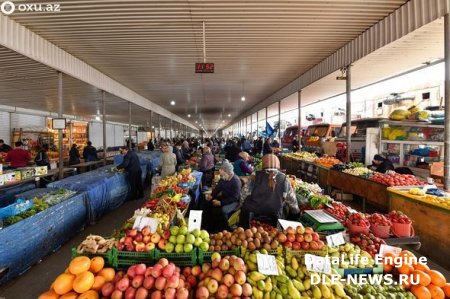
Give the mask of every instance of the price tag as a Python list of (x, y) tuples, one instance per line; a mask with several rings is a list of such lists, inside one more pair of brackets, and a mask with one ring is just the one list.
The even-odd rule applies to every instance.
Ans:
[(345, 240), (343, 235), (341, 231), (340, 233), (338, 233), (326, 236), (327, 244), (331, 247), (339, 246), (340, 245), (345, 244)]
[(202, 216), (202, 212), (204, 211), (198, 210), (191, 210), (189, 215), (188, 226), (188, 231), (190, 232), (194, 230), (195, 229), (201, 230)]
[(141, 230), (145, 227), (149, 227), (152, 233), (156, 232), (159, 222), (159, 220), (154, 218), (139, 216), (137, 216), (133, 225), (133, 228), (140, 230)]
[(283, 230), (285, 230), (289, 227), (291, 227), (295, 229), (299, 226), (303, 227), (302, 223), (298, 222), (285, 220), (283, 219), (279, 219), (278, 221)]
[(379, 252), (379, 256), (384, 257), (385, 254), (388, 253), (392, 253), (396, 255), (401, 254), (399, 253), (403, 250), (401, 249), (403, 248), (391, 246), (385, 244), (381, 244), (380, 247)]
[(256, 256), (257, 258), (258, 272), (265, 275), (279, 275), (278, 269), (275, 256), (271, 255), (263, 254), (257, 254)]
[(312, 255), (310, 254), (306, 254), (305, 257), (305, 264), (308, 271), (315, 272), (319, 272), (327, 274), (331, 274), (331, 265), (330, 260), (324, 257)]

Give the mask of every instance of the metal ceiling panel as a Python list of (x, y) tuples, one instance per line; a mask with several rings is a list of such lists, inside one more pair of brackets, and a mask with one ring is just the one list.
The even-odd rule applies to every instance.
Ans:
[[(300, 0), (294, 1), (266, 0), (239, 1), (208, 0), (152, 1), (138, 0), (122, 1), (90, 0), (62, 1), (46, 1), (46, 3), (61, 3), (61, 12), (56, 13), (34, 12), (18, 12), (9, 16), (14, 20), (131, 89), (182, 117), (192, 113), (207, 127), (215, 128), (223, 120), (227, 123), (243, 111), (247, 110), (330, 55), (360, 34), (404, 4), (406, 0)], [(194, 63), (202, 60), (202, 21), (206, 21), (206, 48), (207, 60), (216, 63), (216, 74), (194, 74)], [(15, 3), (38, 3), (41, 1), (16, 0)], [(169, 100), (176, 100), (177, 106), (170, 106)], [(246, 102), (239, 101), (242, 95), (246, 96)], [(224, 117), (230, 113), (232, 118)]]

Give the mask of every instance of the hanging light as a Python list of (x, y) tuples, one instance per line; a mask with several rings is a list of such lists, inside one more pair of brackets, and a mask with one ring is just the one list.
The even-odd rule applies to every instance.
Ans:
[(174, 100), (173, 99), (170, 103), (170, 105), (174, 106), (176, 104)]
[(242, 103), (243, 102), (246, 100), (245, 96), (242, 96), (241, 99)]

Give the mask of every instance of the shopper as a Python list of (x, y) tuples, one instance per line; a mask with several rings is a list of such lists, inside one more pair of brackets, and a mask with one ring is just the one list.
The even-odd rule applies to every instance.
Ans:
[(248, 163), (250, 156), (247, 152), (243, 151), (244, 152), (239, 153), (239, 159), (234, 162), (234, 173), (238, 176), (247, 176), (252, 174), (254, 170), (252, 166)]
[(253, 154), (257, 155), (261, 155), (261, 153), (263, 149), (263, 141), (262, 137), (259, 137), (256, 142), (255, 145), (255, 153)]
[(373, 159), (372, 164), (370, 167), (370, 169), (376, 171), (376, 172), (385, 173), (388, 171), (392, 171), (396, 169), (395, 168), (393, 164), (390, 160), (385, 158), (382, 156), (378, 154), (376, 155), (375, 155)]
[(231, 139), (230, 146), (225, 149), (225, 159), (233, 163), (238, 159), (238, 156), (241, 151), (241, 149), (237, 146), (235, 141)]
[(73, 144), (69, 153), (69, 165), (75, 165), (80, 163), (80, 154), (78, 148), (76, 144)]
[(212, 183), (214, 175), (215, 165), (214, 160), (214, 156), (212, 155), (211, 148), (207, 146), (206, 146), (204, 147), (203, 148), (203, 153), (200, 160), (199, 165), (199, 170), (203, 173), (202, 180), (202, 184), (209, 187), (213, 184)]
[(175, 154), (172, 152), (167, 144), (163, 144), (162, 148), (161, 149), (163, 153), (160, 158), (160, 163), (159, 165), (161, 169), (161, 177), (164, 178), (171, 175), (175, 174), (176, 170), (177, 160)]
[(83, 151), (83, 157), (85, 161), (86, 162), (97, 161), (98, 159), (97, 155), (97, 151), (95, 147), (93, 146), (91, 141), (88, 141), (86, 146)]
[(244, 137), (242, 144), (242, 150), (248, 153), (249, 155), (250, 153), (252, 148), (251, 144), (248, 139), (245, 139)]
[(177, 142), (173, 148), (173, 153), (175, 154), (177, 162), (176, 169), (178, 172), (179, 167), (184, 164), (185, 161), (184, 161), (181, 148), (181, 143), (179, 142)]
[(150, 139), (147, 144), (147, 147), (148, 151), (154, 151), (155, 147), (151, 139)]
[(272, 154), (273, 152), (272, 148), (270, 144), (269, 138), (268, 138), (264, 141), (263, 148), (263, 156), (268, 154)]
[(6, 153), (10, 151), (11, 150), (13, 149), (9, 146), (10, 145), (5, 144), (3, 139), (0, 139), (0, 152)]
[(184, 140), (182, 144), (182, 151), (183, 159), (186, 161), (190, 159), (192, 155), (192, 151), (187, 140)]
[(271, 225), (276, 227), (278, 219), (284, 219), (288, 218), (295, 219), (299, 213), (299, 206), (293, 189), (290, 184), (289, 179), (286, 175), (279, 171), (280, 167), (279, 159), (274, 154), (269, 154), (262, 157), (262, 171), (257, 171), (253, 186), (252, 192), (250, 196), (246, 198), (241, 209), (240, 218), (240, 226), (248, 229), (251, 219), (258, 219)]
[(142, 199), (144, 195), (142, 179), (142, 172), (139, 159), (137, 155), (134, 151), (129, 150), (128, 146), (122, 146), (120, 150), (121, 154), (124, 155), (123, 160), (121, 164), (117, 166), (117, 169), (123, 169), (127, 172), (129, 181), (130, 189), (130, 199), (133, 200)]
[(274, 148), (280, 148), (280, 145), (277, 139), (275, 138), (271, 144), (271, 147)]
[(47, 166), (47, 169), (50, 169), (50, 161), (47, 153), (49, 149), (49, 145), (48, 144), (44, 144), (39, 151), (36, 156), (34, 160), (37, 166)]
[(294, 136), (292, 143), (292, 151), (295, 152), (299, 151), (300, 147), (299, 149), (299, 144), (297, 136)]
[(5, 160), (6, 162), (10, 162), (10, 167), (12, 168), (25, 167), (31, 159), (31, 157), (30, 153), (22, 148), (23, 144), (21, 141), (17, 141), (16, 143), (15, 141), (15, 148), (8, 152), (6, 157)]
[(221, 178), (208, 199), (205, 204), (203, 219), (205, 226), (210, 233), (221, 231), (225, 229), (229, 229), (227, 223), (230, 216), (238, 209), (240, 204), (241, 182), (239, 178), (233, 173), (233, 165), (228, 160), (224, 160), (219, 170)]

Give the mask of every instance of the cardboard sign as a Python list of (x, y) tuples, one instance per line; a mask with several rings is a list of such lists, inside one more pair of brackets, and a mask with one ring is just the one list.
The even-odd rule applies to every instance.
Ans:
[(257, 254), (256, 256), (257, 258), (258, 272), (265, 275), (279, 275), (278, 269), (275, 256), (271, 255), (263, 254)]
[(338, 233), (326, 236), (326, 238), (328, 246), (333, 247), (338, 246), (344, 244), (345, 244), (345, 240), (344, 236), (341, 231), (340, 233)]
[(189, 215), (188, 226), (188, 231), (190, 232), (194, 230), (195, 229), (201, 230), (202, 216), (202, 212), (204, 211), (198, 210), (191, 210)]
[(315, 272), (323, 273), (327, 274), (331, 274), (331, 265), (330, 260), (324, 257), (312, 255), (310, 254), (306, 254), (305, 257), (305, 264), (308, 271)]
[(283, 230), (285, 230), (289, 227), (291, 227), (295, 229), (299, 226), (303, 227), (302, 223), (294, 221), (290, 221), (282, 219), (279, 219), (278, 221)]
[(152, 233), (156, 232), (159, 222), (159, 220), (155, 218), (146, 217), (142, 216), (137, 216), (133, 225), (133, 228), (140, 230), (141, 230), (146, 226), (150, 228), (151, 232)]
[(402, 250), (402, 248), (398, 247), (390, 246), (385, 244), (381, 244), (380, 247), (379, 251), (379, 255), (383, 258), (386, 253), (393, 253), (396, 255), (400, 254), (400, 253)]

